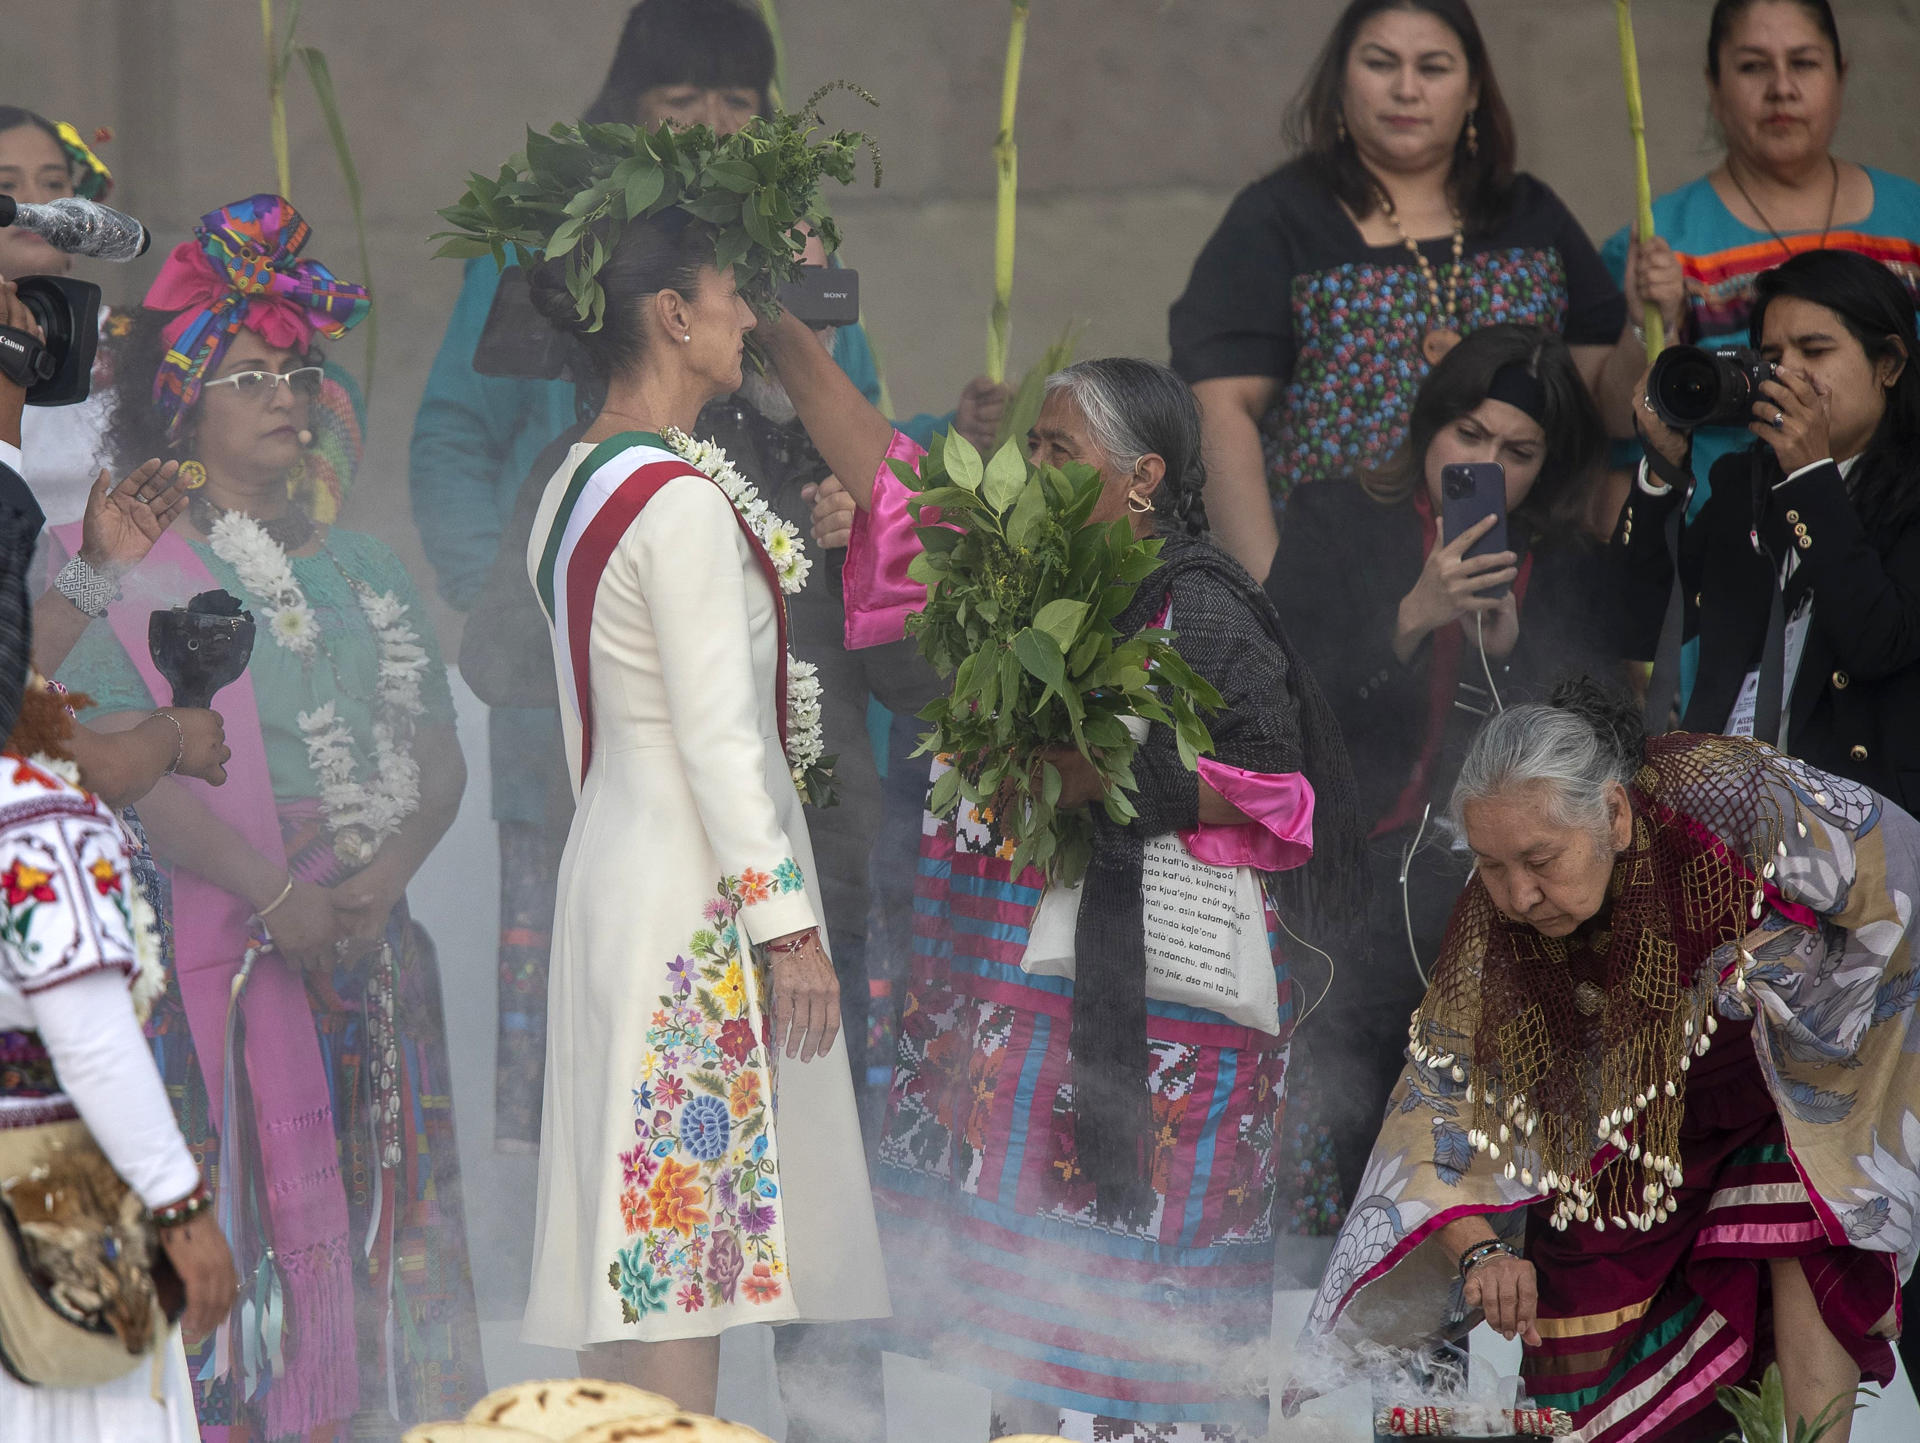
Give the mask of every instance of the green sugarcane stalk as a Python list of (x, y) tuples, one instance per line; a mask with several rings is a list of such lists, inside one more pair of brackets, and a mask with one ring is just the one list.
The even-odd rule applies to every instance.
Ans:
[[(1615, 0), (1623, 74), (1630, 128), (1635, 151), (1637, 212), (1636, 235), (1643, 245), (1655, 235), (1644, 110), (1630, 0)], [(1645, 344), (1649, 363), (1665, 348), (1664, 322), (1658, 306), (1650, 302), (1645, 307), (1643, 322)]]
[(273, 0), (260, 0), (260, 6), (264, 48), (266, 57), (270, 114), (270, 143), (275, 164), (279, 196), (290, 199), (290, 161), (286, 117), (285, 88), (285, 59), (282, 46), (276, 43)]
[(1010, 339), (1011, 306), (1014, 278), (1017, 199), (1017, 150), (1015, 122), (1029, 11), (1029, 0), (1012, 0), (1012, 17), (1003, 80), (1000, 126), (994, 147), (998, 178), (995, 248), (995, 298), (990, 319), (986, 375), (996, 383), (1005, 381)]

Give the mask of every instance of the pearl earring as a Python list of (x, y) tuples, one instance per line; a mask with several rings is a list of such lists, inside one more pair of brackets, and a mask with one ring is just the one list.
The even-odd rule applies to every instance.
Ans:
[(312, 445), (314, 440), (314, 434), (311, 429), (303, 428), (297, 432), (297, 438), (300, 444), (304, 447)]
[(683, 343), (690, 343), (691, 339), (691, 334), (683, 334)]

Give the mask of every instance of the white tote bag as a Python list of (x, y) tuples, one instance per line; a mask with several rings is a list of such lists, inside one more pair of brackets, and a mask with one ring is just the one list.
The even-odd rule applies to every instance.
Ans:
[[(1146, 842), (1142, 876), (1148, 998), (1219, 1012), (1244, 1027), (1276, 1036), (1280, 1031), (1276, 974), (1266, 926), (1263, 891), (1253, 867), (1217, 867), (1196, 860), (1175, 834), (1163, 834)], [(1035, 912), (1021, 966), (1029, 974), (1074, 978), (1074, 947), (1082, 888), (1048, 886)]]

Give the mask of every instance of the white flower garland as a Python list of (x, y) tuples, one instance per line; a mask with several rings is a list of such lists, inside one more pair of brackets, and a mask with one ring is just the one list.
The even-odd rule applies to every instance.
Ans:
[[(420, 773), (411, 751), (415, 720), (424, 710), (420, 683), (429, 659), (418, 634), (408, 623), (408, 608), (393, 593), (379, 593), (351, 578), (347, 579), (374, 633), (380, 651), (373, 724), (373, 777), (362, 781), (352, 733), (330, 701), (297, 717), (338, 858), (350, 864), (363, 866), (418, 808)], [(243, 587), (262, 599), (268, 634), (278, 646), (310, 660), (317, 648), (320, 630), (283, 548), (250, 516), (231, 510), (216, 520), (209, 538), (214, 553), (234, 568)]]
[(785, 702), (787, 713), (787, 757), (795, 782), (804, 792), (807, 773), (821, 762), (824, 752), (824, 739), (822, 709), (822, 688), (814, 665), (789, 656)]
[[(802, 590), (812, 567), (795, 525), (772, 512), (753, 485), (738, 472), (722, 449), (710, 441), (694, 440), (671, 426), (660, 433), (670, 448), (686, 462), (715, 481), (773, 561), (783, 595), (793, 595)], [(795, 783), (805, 792), (808, 773), (820, 763), (824, 753), (822, 691), (815, 666), (789, 655), (787, 663), (786, 714), (786, 754)]]
[(671, 449), (689, 464), (713, 479), (737, 510), (774, 563), (783, 594), (794, 595), (802, 590), (813, 564), (807, 556), (796, 525), (774, 514), (753, 486), (733, 466), (724, 450), (708, 440), (695, 440), (671, 426), (660, 433)]

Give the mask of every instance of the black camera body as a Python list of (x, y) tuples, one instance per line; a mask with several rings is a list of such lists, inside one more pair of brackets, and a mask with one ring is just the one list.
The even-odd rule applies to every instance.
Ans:
[(1777, 367), (1749, 347), (1722, 347), (1711, 350), (1680, 344), (1661, 352), (1649, 375), (1648, 398), (1660, 419), (1676, 431), (1704, 427), (1746, 427), (1754, 421), (1753, 408), (1764, 382), (1777, 378)]
[(799, 277), (781, 286), (776, 294), (780, 305), (810, 327), (816, 329), (854, 325), (860, 321), (859, 273), (843, 267), (805, 266)]
[(88, 398), (98, 341), (101, 289), (93, 284), (64, 277), (43, 275), (20, 278), (16, 283), (17, 294), (33, 316), (43, 335), (39, 341), (26, 331), (0, 327), (0, 372), (25, 388), (27, 404), (46, 407), (75, 404)]

